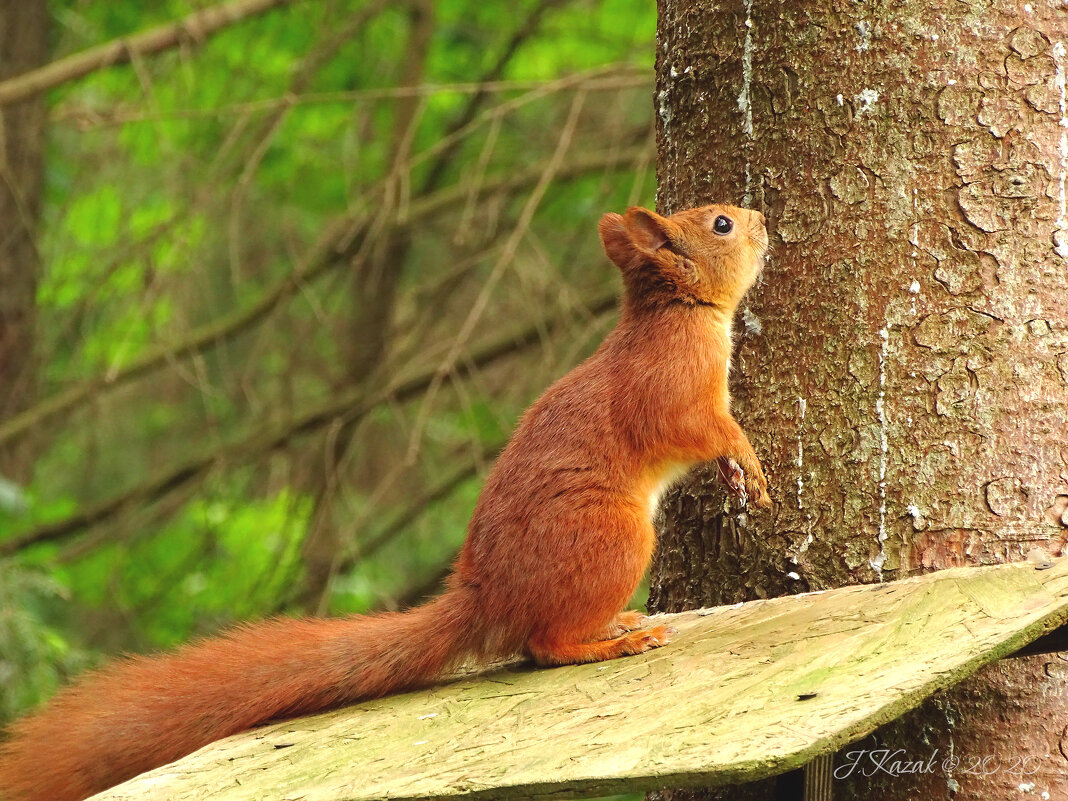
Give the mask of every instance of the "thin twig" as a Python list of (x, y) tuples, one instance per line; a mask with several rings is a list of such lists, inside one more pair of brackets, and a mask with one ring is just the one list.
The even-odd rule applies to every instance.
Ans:
[[(450, 141), (431, 166), (422, 185), (422, 192), (429, 192), (437, 187), (461, 140), (452, 136), (465, 129), (474, 120), (489, 92), (483, 88), (472, 93), (464, 107), (445, 132), (443, 138)], [(499, 80), (508, 65), (524, 43), (536, 33), (545, 14), (554, 7), (562, 4), (565, 0), (540, 0), (514, 32), (493, 65), (482, 77), (481, 82), (484, 88), (489, 82)]]
[(651, 77), (647, 70), (639, 70), (630, 65), (623, 64), (597, 70), (594, 76), (582, 75), (578, 81), (569, 75), (561, 87), (561, 79), (541, 80), (509, 80), (444, 84), (422, 84), (413, 86), (372, 89), (298, 93), (289, 92), (281, 96), (202, 108), (179, 109), (167, 111), (107, 111), (75, 105), (61, 106), (52, 114), (52, 123), (76, 122), (80, 128), (108, 127), (136, 123), (170, 120), (190, 120), (231, 116), (309, 105), (343, 104), (451, 94), (465, 95), (490, 94), (548, 89), (553, 91), (576, 90), (591, 92), (606, 92), (651, 86)]
[[(368, 559), (407, 530), (426, 510), (452, 495), (457, 489), (480, 472), (486, 462), (499, 452), (503, 444), (499, 442), (481, 448), (476, 457), (463, 464), (445, 479), (422, 494), (382, 529), (364, 541), (340, 554), (333, 567), (334, 573), (339, 575), (349, 572), (358, 564)], [(298, 600), (295, 591), (274, 604), (271, 614), (283, 613)]]
[[(295, 438), (314, 432), (340, 419), (349, 423), (359, 420), (383, 404), (406, 402), (425, 392), (438, 373), (431, 370), (413, 376), (370, 397), (362, 387), (350, 388), (279, 424), (264, 426), (220, 446), (214, 446), (138, 485), (56, 521), (41, 525), (0, 542), (0, 557), (7, 556), (38, 544), (64, 540), (91, 526), (107, 520), (130, 505), (154, 502), (192, 482), (202, 480), (216, 465), (244, 463), (258, 456), (281, 448)], [(477, 351), (455, 371), (463, 373), (483, 369), (540, 341), (545, 330), (561, 325), (568, 319), (568, 315), (558, 314), (504, 337)], [(586, 307), (593, 314), (602, 314), (616, 306), (615, 292), (595, 297)]]
[[(329, 226), (301, 265), (273, 285), (255, 302), (220, 319), (196, 328), (179, 342), (151, 348), (122, 367), (67, 388), (0, 424), (0, 445), (10, 441), (30, 428), (69, 413), (88, 398), (98, 399), (100, 393), (116, 389), (166, 366), (208, 351), (246, 331), (266, 318), (304, 285), (342, 262), (336, 260), (336, 244), (347, 232), (360, 226), (358, 220), (345, 216)], [(458, 184), (414, 203), (407, 210), (406, 225), (453, 209), (463, 198), (467, 188)], [(641, 156), (642, 147), (608, 155), (599, 154), (578, 159), (562, 167), (557, 177), (574, 178), (600, 169), (632, 163)], [(500, 191), (514, 192), (536, 182), (545, 168), (541, 167), (484, 183), (479, 192), (486, 196)]]
[(517, 222), (489, 276), (483, 285), (446, 356), (442, 361), (427, 392), (410, 439), (409, 450), (414, 451), (421, 436), (437, 393), (446, 377), (456, 369), (457, 362), (470, 336), (486, 308), (492, 290), (503, 275), (505, 267), (512, 263), (520, 241), (525, 235), (550, 183), (554, 180), (562, 165), (563, 159), (572, 142), (585, 97), (584, 92), (575, 97), (553, 154), (540, 176), (520, 215)]
[[(229, 230), (229, 250), (231, 271), (235, 276), (240, 274), (241, 212), (255, 175), (275, 135), (282, 125), (294, 104), (290, 102), (285, 102), (273, 108), (270, 114), (259, 120), (250, 137), (254, 143), (251, 154), (242, 169), (230, 197)], [(374, 0), (362, 8), (326, 40), (319, 43), (306, 54), (294, 72), (285, 99), (295, 98), (311, 84), (319, 70), (325, 66), (343, 46), (371, 21), (383, 11), (390, 0)]]

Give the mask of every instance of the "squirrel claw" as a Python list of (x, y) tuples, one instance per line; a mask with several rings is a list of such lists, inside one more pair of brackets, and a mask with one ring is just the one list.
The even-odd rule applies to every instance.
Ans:
[(717, 460), (718, 478), (725, 486), (729, 494), (738, 500), (737, 508), (742, 509), (751, 506), (761, 509), (770, 508), (772, 504), (762, 472), (758, 469), (754, 478), (748, 473), (733, 459), (729, 457), (719, 457)]
[(628, 647), (626, 653), (639, 654), (664, 645), (670, 642), (674, 630), (664, 626), (658, 626), (652, 629), (637, 630), (624, 636)]
[(745, 484), (745, 474), (741, 467), (732, 459), (728, 457), (721, 457), (717, 458), (718, 477), (725, 486), (729, 494), (745, 502), (747, 495)]

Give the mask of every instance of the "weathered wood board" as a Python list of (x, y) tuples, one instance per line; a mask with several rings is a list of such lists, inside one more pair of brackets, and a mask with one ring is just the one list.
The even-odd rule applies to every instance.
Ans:
[(672, 644), (643, 656), (584, 666), (539, 670), (523, 666), (422, 691), (364, 703), (329, 714), (280, 723), (238, 735), (95, 797), (98, 801), (211, 799), (221, 801), (354, 801), (367, 799), (567, 797), (688, 785), (714, 785), (775, 775), (855, 740), (993, 660), (1009, 654), (1068, 619), (1068, 557), (1041, 571), (1029, 564), (950, 570), (897, 582), (853, 587), (668, 616), (678, 632)]

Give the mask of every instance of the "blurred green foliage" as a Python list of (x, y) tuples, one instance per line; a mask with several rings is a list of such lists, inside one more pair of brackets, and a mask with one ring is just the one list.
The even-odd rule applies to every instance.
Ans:
[(27, 569), (0, 560), (0, 641), (3, 645), (0, 658), (0, 685), (5, 690), (0, 695), (0, 718), (8, 720), (27, 707), (52, 694), (62, 682), (85, 667), (88, 660), (85, 650), (71, 644), (70, 636), (56, 627), (51, 621), (57, 617), (57, 609), (70, 599), (70, 593), (58, 578), (47, 575), (44, 571)]
[[(613, 290), (617, 279), (599, 251), (595, 223), (603, 211), (652, 200), (651, 96), (656, 8), (649, 0), (487, 3), (453, 0), (435, 2), (416, 93), (397, 93), (414, 59), (412, 3), (295, 2), (239, 22), (211, 37), (64, 83), (50, 92), (45, 197), (38, 246), (44, 265), (37, 295), (38, 397), (45, 401), (87, 380), (100, 382), (83, 402), (32, 427), (32, 482), (0, 481), (0, 542), (91, 509), (214, 448), (245, 441), (206, 471), (150, 496), (132, 495), (94, 523), (0, 561), (0, 721), (42, 700), (73, 674), (110, 654), (168, 647), (240, 620), (282, 613), (367, 611), (413, 603), (432, 591), (460, 543), (485, 472), (525, 406), (548, 384), (591, 351), (612, 320), (587, 308)], [(258, 434), (346, 391), (378, 389), (438, 368), (455, 343), (463, 361), (480, 346), (530, 328), (536, 341), (482, 369), (444, 375), (440, 387), (406, 402), (382, 402), (354, 425), (340, 413), (274, 447), (256, 448)], [(134, 379), (108, 383), (151, 349), (172, 347), (204, 325), (221, 325), (303, 265), (324, 231), (344, 216), (371, 222), (351, 232), (365, 250), (346, 254), (253, 324)], [(54, 0), (54, 58), (186, 15), (203, 3)], [(484, 188), (545, 167), (558, 150), (564, 156), (526, 230), (515, 230), (536, 183)], [(320, 528), (336, 561), (317, 604), (306, 599)], [(407, 221), (407, 210), (450, 191), (452, 199), (441, 212)], [(382, 341), (366, 372), (353, 375), (351, 365), (364, 339)], [(396, 289), (378, 292), (387, 272)]]

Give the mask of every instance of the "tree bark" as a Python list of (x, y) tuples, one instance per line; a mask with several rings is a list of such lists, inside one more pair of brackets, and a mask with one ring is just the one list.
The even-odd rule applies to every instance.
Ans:
[[(774, 249), (762, 282), (751, 294), (736, 336), (734, 396), (738, 415), (768, 470), (776, 505), (769, 515), (738, 514), (708, 479), (691, 482), (668, 498), (649, 599), (652, 610), (675, 610), (892, 578), (919, 571), (1021, 559), (1035, 544), (1060, 554), (1068, 534), (1068, 226), (1064, 195), (1068, 132), (1065, 104), (1067, 14), (1056, 3), (913, 1), (859, 5), (823, 0), (775, 3), (660, 0), (657, 83), (659, 205), (665, 212), (712, 201), (752, 204), (768, 214)], [(1062, 658), (1042, 656), (997, 665), (876, 734), (873, 740), (921, 760), (932, 752), (1000, 760), (1000, 770), (967, 772), (964, 764), (929, 774), (836, 781), (836, 798), (1016, 798), (1023, 783), (1056, 797), (1068, 797), (1068, 670)], [(721, 797), (774, 798), (774, 782)], [(1030, 755), (1037, 771), (1021, 778), (1006, 766)]]
[[(41, 267), (37, 239), (43, 178), (43, 161), (46, 108), (42, 96), (0, 108), (0, 421), (29, 406), (35, 392), (34, 335), (37, 285)], [(11, 76), (35, 68), (46, 61), (48, 53), (49, 14), (45, 0), (0, 0), (0, 82)], [(19, 483), (28, 482), (32, 466), (27, 439), (23, 438), (0, 450), (0, 477)]]

